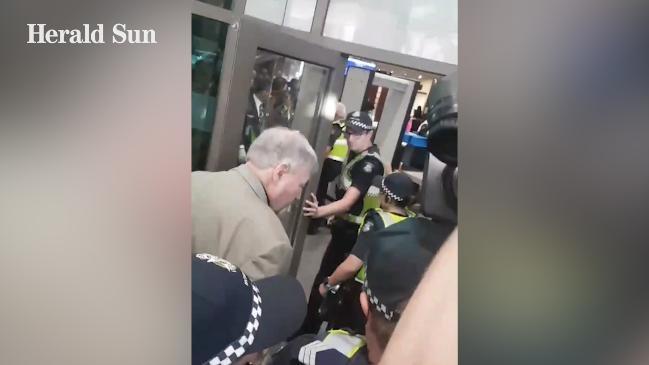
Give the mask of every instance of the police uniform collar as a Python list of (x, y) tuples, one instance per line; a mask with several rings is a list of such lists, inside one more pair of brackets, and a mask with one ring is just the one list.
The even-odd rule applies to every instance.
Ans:
[(243, 179), (247, 182), (250, 187), (259, 198), (262, 201), (266, 204), (270, 204), (265, 190), (260, 180), (256, 177), (249, 167), (243, 164), (233, 169), (233, 170), (241, 175)]

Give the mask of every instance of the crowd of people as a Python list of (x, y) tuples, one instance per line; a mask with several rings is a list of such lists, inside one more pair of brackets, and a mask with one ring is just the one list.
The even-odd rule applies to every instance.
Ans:
[(290, 127), (294, 116), (297, 102), (297, 95), (299, 91), (299, 80), (294, 78), (289, 81), (281, 75), (271, 76), (270, 72), (265, 68), (261, 68), (255, 70), (251, 83), (251, 87), (242, 136), (242, 144), (246, 152), (254, 140), (260, 135), (263, 130), (279, 126), (284, 127)]
[[(192, 342), (193, 364), (378, 364), (415, 291), (438, 252), (455, 228), (455, 223), (424, 218), (412, 208), (418, 188), (408, 175), (399, 171), (387, 174), (378, 149), (372, 141), (374, 131), (372, 118), (365, 110), (346, 113), (343, 105), (339, 103), (317, 194), (304, 201), (303, 215), (310, 218), (316, 227), (326, 221), (332, 233), (307, 301), (303, 289), (296, 279), (286, 275), (292, 255), (290, 242), (277, 213), (302, 196), (304, 187), (319, 167), (316, 153), (302, 134), (282, 126), (270, 126), (249, 141), (245, 163), (229, 171), (192, 173)], [(251, 97), (254, 104), (262, 99), (290, 113), (289, 102), (284, 98), (253, 93)], [(335, 197), (328, 203), (326, 192), (330, 183), (335, 183)], [(273, 90), (287, 87), (281, 80), (273, 83)], [(410, 331), (404, 328), (402, 336), (407, 337)]]

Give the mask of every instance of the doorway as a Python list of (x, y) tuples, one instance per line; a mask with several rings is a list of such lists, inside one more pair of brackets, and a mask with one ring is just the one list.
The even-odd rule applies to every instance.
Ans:
[(398, 150), (406, 123), (409, 119), (414, 99), (418, 89), (418, 82), (388, 75), (366, 68), (350, 67), (346, 77), (342, 95), (342, 102), (346, 105), (348, 112), (371, 109), (370, 114), (374, 118), (376, 129), (373, 142), (379, 147), (382, 160), (388, 171), (398, 167), (398, 161), (394, 161), (394, 157), (399, 157)]
[[(225, 58), (232, 57), (231, 67), (223, 66), (219, 94), (205, 167), (209, 171), (220, 171), (232, 168), (243, 162), (248, 148), (256, 136), (268, 127), (281, 126), (300, 131), (308, 139), (322, 163), (337, 102), (343, 85), (345, 59), (340, 53), (292, 36), (282, 31), (282, 27), (243, 15), (237, 27), (230, 27), (229, 32), (236, 32), (235, 43), (230, 55), (226, 53)], [(316, 190), (319, 176), (313, 176), (305, 188), (302, 197), (279, 214), (280, 218), (294, 249), (290, 273), (295, 275), (302, 251), (308, 220), (302, 216), (302, 206), (306, 197)]]

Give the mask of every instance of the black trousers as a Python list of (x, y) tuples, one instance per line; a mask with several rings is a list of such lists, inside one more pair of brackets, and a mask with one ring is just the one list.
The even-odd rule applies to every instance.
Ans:
[(328, 329), (347, 329), (351, 330), (356, 334), (365, 335), (365, 316), (361, 308), (359, 295), (362, 291), (362, 284), (352, 279), (350, 279), (342, 283), (337, 293), (327, 293), (327, 295), (323, 300), (322, 308), (326, 308), (322, 319), (328, 321)]
[(326, 250), (321, 263), (320, 268), (315, 278), (310, 295), (308, 304), (306, 317), (301, 329), (300, 333), (304, 334), (317, 332), (322, 321), (319, 315), (319, 310), (323, 299), (319, 292), (319, 287), (326, 277), (332, 274), (339, 264), (343, 262), (353, 247), (356, 241), (359, 225), (339, 219), (333, 223), (331, 228), (332, 238)]
[(323, 163), (322, 171), (318, 186), (316, 195), (321, 205), (324, 205), (327, 196), (327, 192), (328, 186), (335, 178), (339, 176), (342, 170), (342, 162), (337, 161), (327, 158)]

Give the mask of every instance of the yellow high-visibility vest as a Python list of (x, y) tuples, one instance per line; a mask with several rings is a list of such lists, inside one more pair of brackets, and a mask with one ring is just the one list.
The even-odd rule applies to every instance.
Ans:
[(327, 158), (340, 162), (344, 162), (347, 157), (349, 150), (346, 139), (342, 134), (335, 142)]
[[(386, 212), (379, 208), (375, 210), (380, 216), (385, 228), (397, 223), (404, 221), (406, 219), (411, 218), (416, 216), (416, 214), (406, 208), (407, 216), (403, 216), (388, 212)], [(356, 273), (355, 280), (360, 283), (364, 283), (366, 276), (366, 266), (364, 263), (361, 269)], [(359, 234), (365, 222), (366, 214), (363, 219), (363, 224), (359, 230)]]

